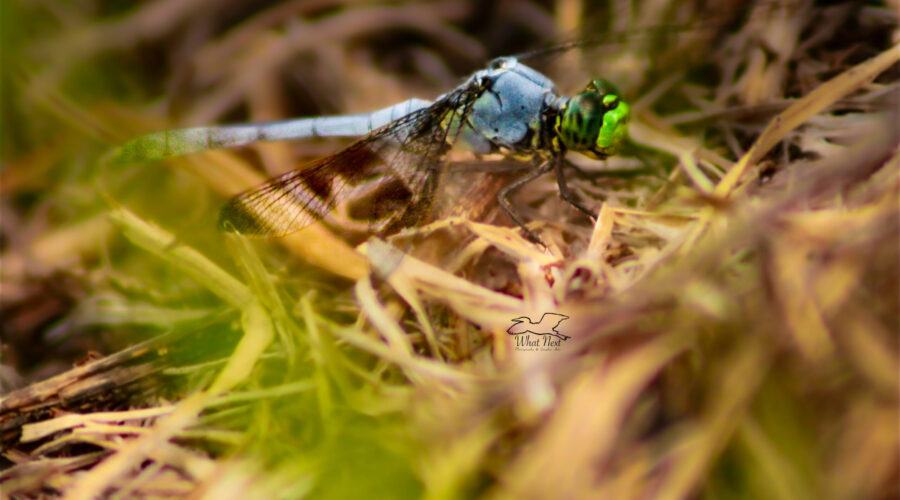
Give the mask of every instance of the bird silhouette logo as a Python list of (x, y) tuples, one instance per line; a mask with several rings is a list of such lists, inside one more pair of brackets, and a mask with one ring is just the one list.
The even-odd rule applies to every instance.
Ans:
[(570, 317), (555, 313), (544, 313), (538, 322), (534, 322), (528, 317), (524, 316), (512, 319), (513, 324), (507, 331), (508, 334), (515, 335), (530, 333), (537, 335), (546, 335), (553, 336), (561, 340), (567, 340), (572, 337), (560, 333), (555, 329), (564, 321)]

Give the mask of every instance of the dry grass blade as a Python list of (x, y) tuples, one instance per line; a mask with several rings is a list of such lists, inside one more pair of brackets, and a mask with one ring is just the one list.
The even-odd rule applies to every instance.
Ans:
[(847, 70), (840, 75), (826, 82), (793, 104), (780, 114), (767, 126), (751, 148), (720, 183), (716, 187), (716, 195), (727, 198), (737, 186), (749, 167), (757, 162), (778, 142), (789, 132), (806, 120), (872, 80), (900, 60), (900, 45), (896, 45), (886, 50), (876, 57)]

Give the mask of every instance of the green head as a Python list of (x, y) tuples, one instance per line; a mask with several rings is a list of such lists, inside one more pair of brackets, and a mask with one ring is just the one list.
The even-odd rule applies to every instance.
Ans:
[(630, 107), (621, 97), (617, 89), (605, 79), (596, 79), (589, 83), (583, 91), (569, 99), (558, 115), (555, 128), (558, 135), (566, 148), (596, 158), (604, 158), (616, 153), (627, 135), (627, 127), (630, 116)]

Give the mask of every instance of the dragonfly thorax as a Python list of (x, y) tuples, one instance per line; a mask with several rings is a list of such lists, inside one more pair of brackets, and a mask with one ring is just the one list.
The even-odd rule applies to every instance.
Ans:
[(627, 135), (627, 127), (630, 116), (630, 106), (622, 100), (617, 89), (605, 79), (595, 79), (586, 86), (584, 91), (560, 103), (554, 129), (559, 139), (567, 149), (600, 159), (610, 156), (616, 153)]

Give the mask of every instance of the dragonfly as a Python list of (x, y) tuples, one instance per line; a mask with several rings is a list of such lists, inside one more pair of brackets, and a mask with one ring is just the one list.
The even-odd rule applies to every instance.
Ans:
[[(593, 219), (594, 214), (569, 191), (563, 171), (565, 153), (573, 151), (594, 159), (604, 159), (619, 152), (626, 139), (631, 110), (614, 85), (605, 79), (593, 79), (575, 96), (560, 95), (551, 79), (514, 57), (501, 57), (468, 77), (459, 86), (433, 100), (411, 99), (370, 113), (293, 119), (287, 121), (173, 129), (151, 133), (133, 140), (113, 151), (109, 160), (115, 163), (153, 160), (218, 148), (243, 146), (256, 142), (334, 136), (359, 138), (344, 149), (276, 177), (231, 199), (220, 212), (219, 225), (226, 231), (255, 236), (283, 236), (321, 220), (334, 225), (361, 224), (374, 234), (387, 235), (420, 223), (428, 214), (439, 178), (446, 165), (449, 150), (460, 144), (477, 155), (498, 153), (524, 165), (525, 172), (497, 192), (497, 202), (530, 241), (541, 243), (510, 202), (510, 195), (524, 185), (555, 169), (560, 198)], [(354, 205), (359, 198), (370, 201)]]

